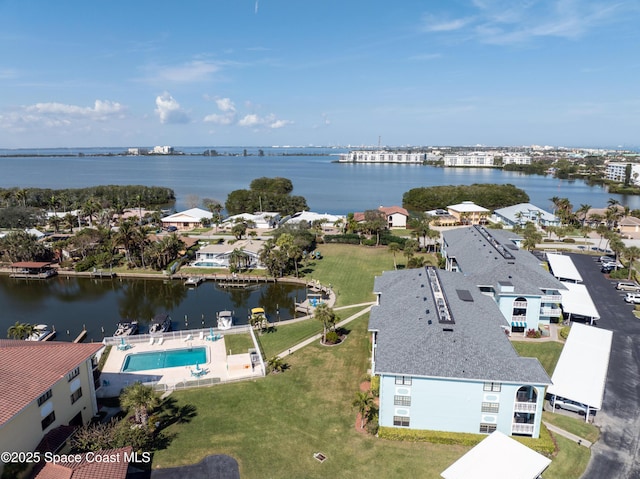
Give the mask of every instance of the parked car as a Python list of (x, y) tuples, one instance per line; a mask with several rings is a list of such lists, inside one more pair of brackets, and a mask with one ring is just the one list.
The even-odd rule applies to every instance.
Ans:
[(586, 415), (588, 410), (587, 406), (581, 403), (558, 396), (552, 396), (550, 400), (550, 404), (557, 409), (564, 409), (570, 411), (575, 412), (581, 415)]
[(614, 270), (615, 268), (608, 266), (602, 266), (600, 271), (607, 274)]
[(622, 281), (617, 283), (616, 288), (617, 290), (624, 291), (640, 292), (640, 285), (637, 283), (629, 281)]
[(628, 292), (630, 293), (627, 293), (624, 299), (626, 303), (640, 304), (640, 293), (634, 293)]
[(614, 269), (624, 268), (623, 267), (623, 265), (619, 262), (613, 261), (609, 261), (607, 262), (603, 262), (602, 265), (604, 267), (608, 267)]
[(616, 260), (616, 258), (611, 256), (605, 255), (606, 256), (601, 256), (599, 257), (599, 261), (603, 263), (608, 262), (615, 262)]
[(170, 232), (175, 232), (179, 229), (175, 226), (169, 226), (168, 228), (167, 226), (167, 231)]

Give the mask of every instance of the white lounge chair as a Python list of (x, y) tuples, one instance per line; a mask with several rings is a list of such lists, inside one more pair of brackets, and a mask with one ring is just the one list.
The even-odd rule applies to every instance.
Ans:
[(160, 337), (158, 340), (158, 344), (157, 342), (158, 345), (162, 345), (164, 340), (164, 337)]
[(199, 336), (199, 340), (203, 340), (204, 338), (204, 332), (200, 331)]
[(154, 344), (155, 340), (155, 338), (154, 337), (150, 337), (150, 339), (149, 344), (152, 345)]
[(184, 342), (193, 340), (193, 338), (191, 334), (189, 334), (182, 340), (184, 341), (186, 341)]

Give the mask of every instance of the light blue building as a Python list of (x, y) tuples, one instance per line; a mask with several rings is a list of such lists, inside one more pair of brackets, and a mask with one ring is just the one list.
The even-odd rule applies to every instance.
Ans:
[(493, 298), (510, 325), (513, 332), (524, 332), (531, 329), (546, 332), (544, 326), (552, 322), (558, 322), (562, 317), (560, 290), (566, 290), (565, 285), (543, 268), (542, 262), (528, 251), (518, 248), (522, 239), (512, 231), (486, 229), (482, 225), (445, 231), (442, 236), (442, 253), (446, 260), (445, 270), (462, 273), (472, 281), (481, 292)]
[(369, 329), (372, 335), (372, 374), (380, 376), (380, 399), (379, 426), (470, 433), (489, 433), (498, 430), (508, 435), (539, 436), (545, 389), (552, 382), (536, 358), (520, 358), (507, 337), (509, 326), (492, 299), (482, 294), (475, 285), (461, 274), (428, 268), (389, 271), (376, 278), (374, 289), (378, 300), (371, 310)]
[(559, 218), (551, 213), (544, 210), (530, 203), (522, 203), (503, 208), (496, 209), (493, 214), (494, 218), (506, 225), (512, 227), (518, 225), (522, 226), (529, 222), (543, 227), (552, 226), (560, 226), (561, 222)]

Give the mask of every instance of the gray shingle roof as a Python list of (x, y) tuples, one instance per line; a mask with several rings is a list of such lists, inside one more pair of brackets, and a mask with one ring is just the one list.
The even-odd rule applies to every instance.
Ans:
[[(461, 274), (439, 270), (440, 285), (446, 296), (455, 324), (446, 326), (438, 322), (434, 300), (425, 269), (413, 269), (401, 271), (387, 271), (375, 279), (375, 292), (380, 294), (380, 304), (371, 309), (369, 329), (377, 332), (376, 373), (432, 377), (455, 378), (475, 380), (540, 384), (551, 384), (550, 379), (536, 358), (521, 358), (511, 345), (502, 327), (508, 325), (495, 302), (480, 292), (474, 283)], [(469, 291), (473, 301), (461, 300), (456, 289)]]
[[(516, 293), (538, 295), (542, 294), (541, 289), (566, 289), (563, 284), (542, 267), (539, 260), (529, 252), (525, 250), (508, 248), (508, 252), (513, 255), (514, 259), (506, 259), (473, 227), (452, 229), (443, 233), (443, 239), (446, 244), (446, 252), (448, 257), (454, 256), (463, 274), (471, 278), (476, 286), (498, 285), (505, 282), (513, 284)], [(488, 232), (502, 245), (513, 245), (513, 239), (522, 239), (516, 234), (510, 231), (493, 229)]]

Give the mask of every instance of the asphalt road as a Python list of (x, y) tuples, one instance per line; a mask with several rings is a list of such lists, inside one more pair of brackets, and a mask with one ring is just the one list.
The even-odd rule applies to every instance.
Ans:
[(570, 254), (601, 316), (597, 327), (613, 331), (612, 347), (602, 410), (595, 416), (595, 424), (601, 428), (600, 438), (592, 447), (592, 458), (582, 479), (601, 479), (605, 478), (628, 479), (640, 479), (640, 340), (640, 319), (636, 319), (632, 313), (633, 307), (622, 300), (625, 294), (615, 289), (616, 281), (610, 280), (600, 272), (600, 267), (595, 256), (576, 254)]

